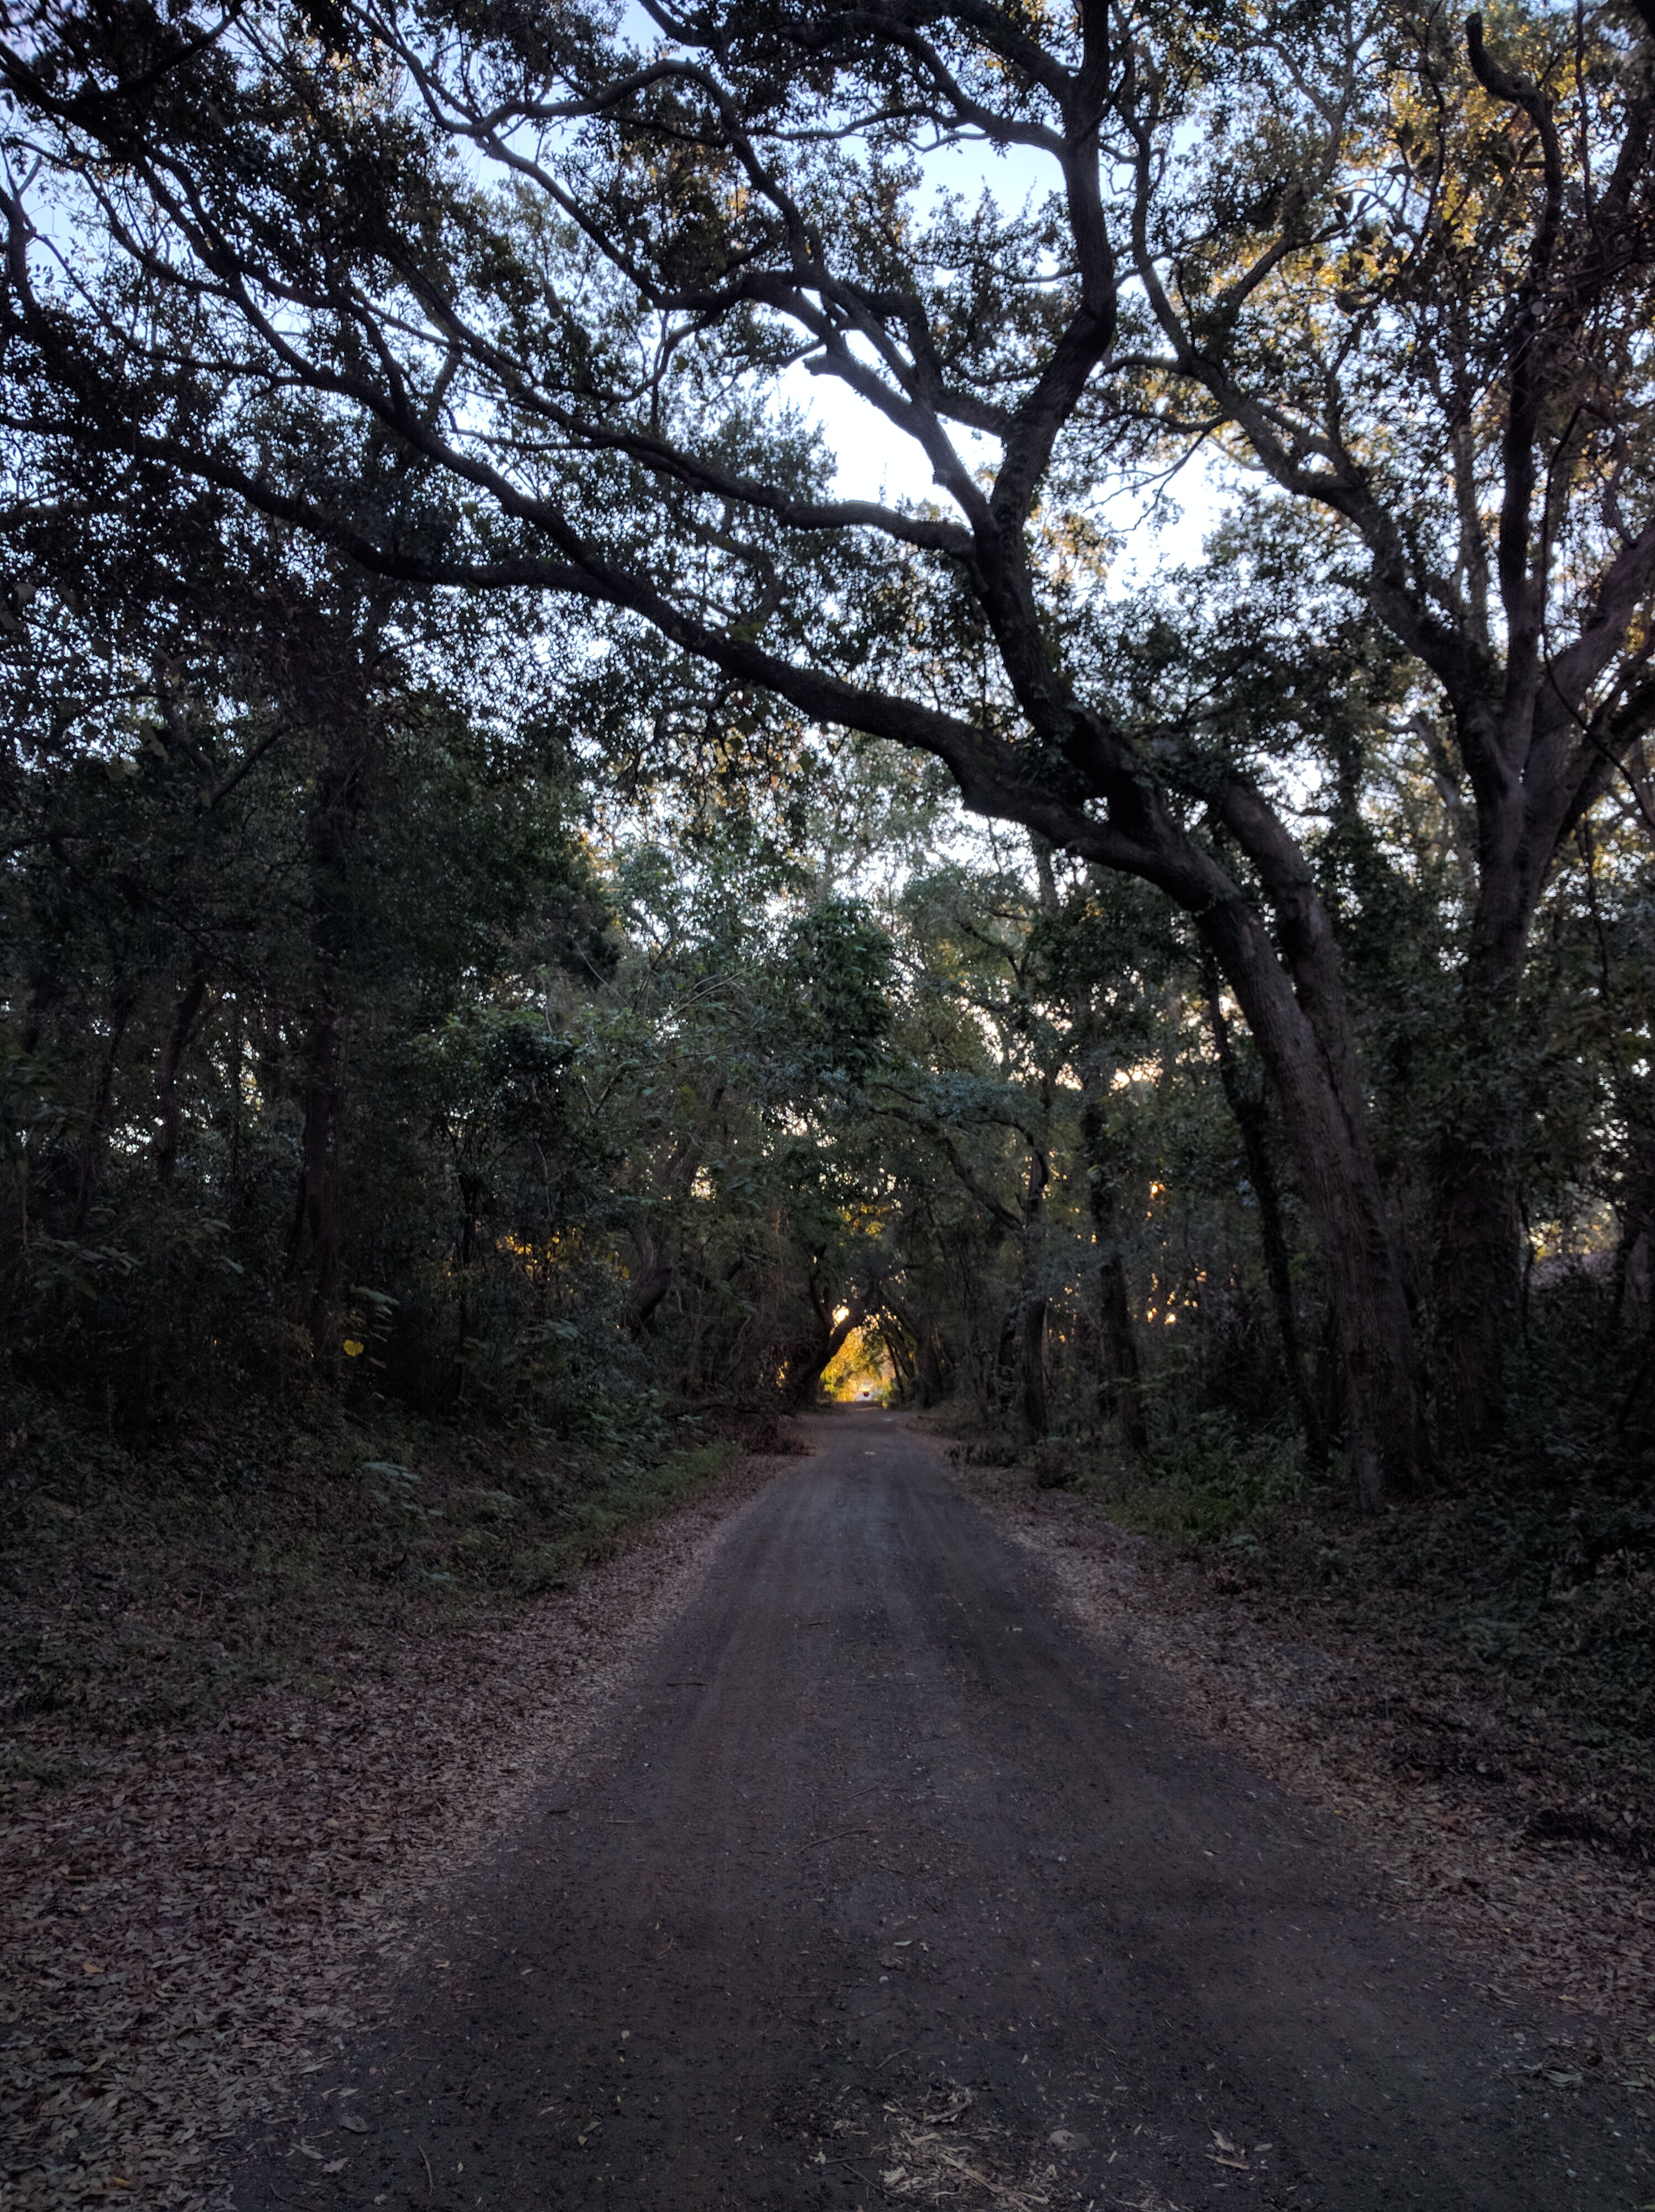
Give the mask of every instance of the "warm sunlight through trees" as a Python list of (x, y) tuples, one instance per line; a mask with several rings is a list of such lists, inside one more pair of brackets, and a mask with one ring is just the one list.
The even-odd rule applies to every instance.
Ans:
[[(1507, 1448), (1510, 1401), (1577, 1326), (1608, 1452), (1644, 1435), (1651, 1408), (1650, 856), (1652, 43), (1640, 15), (1081, 7), (602, 12), (196, 6), (33, 9), (10, 19), (6, 217), (9, 1332), (15, 1375), (142, 1426), (204, 1391), (379, 1393), (555, 1433), (837, 1388), (855, 1358), (904, 1401), (957, 1401), (1025, 1439), (1084, 1435), (1138, 1463), (1204, 1421), (1274, 1436), (1372, 1510)], [(920, 458), (934, 496), (885, 496), (853, 441), (831, 453), (796, 402), (809, 379), (829, 380)], [(1123, 588), (1115, 563), (1199, 465), (1213, 521), (1199, 558)]]

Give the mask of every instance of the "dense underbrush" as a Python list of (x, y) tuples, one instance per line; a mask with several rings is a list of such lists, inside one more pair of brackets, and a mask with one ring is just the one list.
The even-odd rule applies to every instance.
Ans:
[(0, 1430), (0, 1757), (11, 1780), (52, 1782), (78, 1741), (173, 1727), (213, 1716), (261, 1686), (284, 1680), (324, 1691), (329, 1656), (344, 1642), (428, 1627), (566, 1584), (582, 1565), (611, 1554), (637, 1528), (689, 1499), (721, 1474), (745, 1443), (776, 1449), (776, 1436), (745, 1435), (742, 1421), (679, 1419), (604, 1446), (555, 1444), (537, 1435), (434, 1426), (392, 1413), (372, 1426), (323, 1404), (301, 1419), (254, 1407), (235, 1419), (201, 1420), (165, 1444), (138, 1449), (99, 1431), (58, 1401), (12, 1397)]
[(1309, 1632), (1317, 1620), (1362, 1632), (1395, 1650), (1428, 1651), (1485, 1687), (1491, 1704), (1523, 1708), (1581, 1753), (1644, 1775), (1655, 1774), (1655, 1414), (1647, 1357), (1596, 1313), (1591, 1285), (1582, 1285), (1540, 1315), (1512, 1367), (1512, 1413), (1504, 1448), (1475, 1468), (1439, 1475), (1431, 1491), (1372, 1519), (1354, 1515), (1339, 1463), (1318, 1474), (1292, 1427), (1246, 1426), (1222, 1408), (1187, 1411), (1141, 1463), (1087, 1440), (1056, 1438), (1020, 1448), (995, 1438), (955, 1444), (957, 1452), (1017, 1464), (1037, 1486), (1075, 1489), (1111, 1521), (1208, 1570), (1220, 1590), (1245, 1595)]
[(1502, 1700), (1527, 1701), (1576, 1746), (1646, 1775), (1655, 1773), (1655, 1516), (1645, 1495), (1580, 1483), (1559, 1491), (1501, 1462), (1462, 1487), (1363, 1525), (1341, 1522), (1314, 1504), (1264, 1516), (1231, 1535), (1225, 1547), (1237, 1582), (1391, 1641), (1431, 1644)]

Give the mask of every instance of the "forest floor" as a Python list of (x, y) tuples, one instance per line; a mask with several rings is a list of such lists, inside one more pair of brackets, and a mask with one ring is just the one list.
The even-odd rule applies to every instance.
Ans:
[[(1122, 1527), (1084, 1491), (1037, 1487), (1027, 1470), (978, 1464), (958, 1444), (950, 1449), (971, 1496), (1052, 1572), (1066, 1608), (1087, 1632), (1121, 1638), (1165, 1678), (1178, 1723), (1247, 1758), (1304, 1801), (1340, 1821), (1381, 1876), (1394, 1908), (1442, 1931), (1464, 1954), (1464, 1967), (1498, 2003), (1539, 1995), (1611, 2027), (1625, 2072), (1655, 2087), (1655, 1802), (1646, 1758), (1634, 1762), (1586, 1705), (1546, 1698), (1422, 1620), (1403, 1589), (1354, 1614), (1348, 1591), (1305, 1586), (1262, 1571), (1256, 1553), (1220, 1544), (1174, 1544)], [(1604, 2063), (1606, 2050), (1583, 2030), (1582, 2063)]]
[[(1234, 1573), (1114, 1528), (1084, 1496), (1033, 1488), (1027, 1473), (958, 1467), (880, 1412), (858, 1410), (812, 1424), (816, 1456), (636, 1478), (633, 1513), (679, 1505), (609, 1560), (591, 1506), (564, 1505), (560, 1559), (595, 1559), (570, 1589), (493, 1596), (447, 1584), (351, 1607), (324, 1577), (274, 1678), (161, 1654), (167, 1714), (137, 1717), (118, 1651), (185, 1624), (133, 1604), (111, 1536), (57, 1560), (82, 1645), (111, 1638), (32, 1711), (14, 1713), (0, 1884), (6, 2207), (57, 2212), (70, 2204), (585, 2207), (685, 2212), (720, 2205), (1219, 2206), (1238, 2190), (1267, 2207), (1624, 2207), (1655, 2196), (1648, 2142), (1648, 1907), (1640, 1862), (1607, 1845), (1604, 1776), (1572, 1768), (1568, 1789), (1445, 1667), (1407, 1672), (1358, 1634), (1306, 1624)], [(47, 1575), (7, 1613), (40, 1644)], [(1420, 1767), (1427, 1741), (1478, 1754)], [(461, 1500), (477, 1472), (431, 1488)]]
[(361, 1459), (385, 1439), (203, 1432), (187, 1453), (135, 1457), (69, 1434), (10, 1432), (0, 1638), (0, 2206), (42, 2212), (97, 2202), (199, 2206), (234, 2131), (274, 2105), (350, 2027), (396, 1963), (432, 1899), (514, 1814), (545, 1765), (575, 1760), (637, 1656), (696, 1585), (722, 1521), (776, 1467), (718, 1442), (598, 1483), (543, 1463), (399, 1446), (424, 1466)]

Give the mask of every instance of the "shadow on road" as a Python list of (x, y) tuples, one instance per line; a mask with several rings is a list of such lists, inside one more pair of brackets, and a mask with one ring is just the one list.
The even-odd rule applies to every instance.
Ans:
[(1231, 2205), (1514, 2212), (1633, 2205), (1655, 2195), (1627, 2123), (1525, 2071), (1549, 2022), (1494, 2010), (1454, 1978), (1424, 1936), (1381, 1916), (1323, 1825), (1249, 1771), (1156, 1722), (1129, 1654), (1082, 1644), (1016, 1555), (951, 1485), (934, 1449), (882, 1409), (856, 1407), (812, 1422), (815, 1455), (792, 1464), (733, 1518), (701, 1595), (657, 1649), (584, 1777), (544, 1793), (533, 1825), (471, 1877), (383, 2031), (316, 2081), (297, 2127), (259, 2147), (234, 2184), (235, 2206), (619, 2208), (621, 2212), (709, 2212), (715, 2207)]

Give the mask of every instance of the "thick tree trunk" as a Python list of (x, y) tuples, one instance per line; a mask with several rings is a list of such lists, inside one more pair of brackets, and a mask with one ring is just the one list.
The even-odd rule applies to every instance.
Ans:
[(136, 1000), (124, 991), (113, 1004), (109, 1038), (100, 1064), (97, 1085), (88, 1114), (84, 1141), (80, 1148), (72, 1232), (77, 1239), (85, 1231), (96, 1190), (97, 1173), (113, 1103), (117, 1066)]
[(307, 1325), (316, 1358), (323, 1360), (331, 1352), (343, 1253), (340, 1161), (344, 1118), (344, 1067), (349, 1020), (343, 988), (350, 966), (354, 919), (353, 872), (363, 798), (365, 740), (360, 730), (337, 725), (331, 729), (326, 757), (319, 774), (307, 826), (310, 852), (312, 997), (307, 1012), (304, 1071), (304, 1117), (300, 1175), (285, 1267), (289, 1276), (307, 1264), (310, 1279)]
[(206, 998), (205, 970), (198, 963), (182, 992), (157, 1064), (156, 1084), (158, 1123), (154, 1155), (157, 1181), (163, 1188), (171, 1183), (175, 1171), (181, 1135), (182, 1118), (177, 1081), (180, 1063)]
[(812, 1304), (817, 1308), (818, 1328), (810, 1339), (797, 1346), (786, 1362), (782, 1394), (786, 1404), (800, 1407), (807, 1403), (825, 1369), (851, 1334), (866, 1319), (870, 1304), (861, 1301), (852, 1303), (841, 1320), (832, 1320), (814, 1282), (810, 1287)]
[(1064, 832), (1069, 848), (1108, 867), (1124, 865), (1115, 841), (1131, 841), (1130, 872), (1161, 887), (1188, 912), (1240, 1006), (1279, 1103), (1297, 1180), (1323, 1253), (1343, 1363), (1342, 1443), (1359, 1508), (1381, 1510), (1390, 1495), (1414, 1492), (1424, 1482), (1430, 1460), (1403, 1276), (1366, 1127), (1367, 1105), (1337, 944), (1305, 854), (1255, 787), (1238, 779), (1226, 784), (1214, 800), (1215, 825), (1245, 852), (1269, 902), (1273, 927), (1268, 927), (1253, 900), (1141, 784), (1115, 783), (1110, 790), (1110, 819), (1106, 827)]
[(631, 1279), (630, 1293), (623, 1318), (625, 1328), (633, 1337), (640, 1338), (672, 1285), (673, 1269), (663, 1255), (654, 1237), (646, 1230), (634, 1231), (634, 1243), (638, 1261), (637, 1270)]
[(1512, 1065), (1511, 1041), (1518, 1030), (1516, 998), (1534, 902), (1515, 869), (1485, 854), (1483, 887), (1460, 990), (1455, 1047), (1460, 1060), (1453, 1109), (1437, 1141), (1435, 1168), (1437, 1230), (1434, 1259), (1437, 1420), (1440, 1449), (1449, 1462), (1474, 1459), (1498, 1443), (1505, 1425), (1505, 1363), (1521, 1325), (1523, 1244), (1518, 1174), (1521, 1113), (1519, 1071)]
[(1442, 1454), (1450, 1462), (1473, 1459), (1498, 1443), (1505, 1425), (1505, 1363), (1519, 1332), (1522, 1295), (1521, 1231), (1516, 1170), (1516, 1113), (1510, 1102), (1496, 1097), (1481, 1101), (1443, 1134), (1437, 1153), (1437, 1247), (1435, 1255), (1438, 1433)]
[(1106, 1120), (1098, 1072), (1090, 1070), (1083, 1079), (1081, 1137), (1087, 1165), (1089, 1201), (1098, 1270), (1101, 1372), (1098, 1391), (1099, 1412), (1113, 1422), (1120, 1448), (1134, 1459), (1142, 1459), (1148, 1450), (1148, 1435), (1142, 1401), (1139, 1355), (1119, 1236), (1119, 1211), (1113, 1174), (1107, 1156)]
[[(640, 1337), (673, 1283), (677, 1263), (666, 1242), (652, 1227), (635, 1228), (632, 1237), (639, 1263), (624, 1316), (624, 1324), (634, 1337)], [(726, 1081), (718, 1079), (691, 1127), (684, 1131), (672, 1147), (656, 1179), (656, 1195), (670, 1206), (682, 1200), (692, 1184), (701, 1163), (708, 1135), (726, 1091)]]
[(1305, 1361), (1299, 1335), (1289, 1254), (1269, 1139), (1265, 1097), (1248, 1086), (1238, 1066), (1222, 1006), (1216, 969), (1209, 957), (1203, 960), (1203, 982), (1222, 1087), (1242, 1141), (1244, 1157), (1258, 1207), (1261, 1245), (1271, 1290), (1287, 1380), (1299, 1413), (1312, 1463), (1324, 1468), (1328, 1458), (1327, 1435)]
[(316, 1357), (325, 1358), (331, 1346), (332, 1311), (340, 1276), (343, 1237), (338, 1185), (339, 1139), (343, 1117), (342, 1069), (344, 1028), (343, 1013), (331, 995), (312, 1006), (307, 1042), (300, 1174), (286, 1268), (290, 1276), (304, 1263), (311, 1278), (307, 1322)]
[(1365, 1125), (1365, 1109), (1330, 945), (1311, 955), (1297, 946), (1296, 993), (1257, 915), (1240, 899), (1225, 902), (1200, 918), (1202, 933), (1241, 1006), (1282, 1108), (1284, 1129), (1305, 1202), (1317, 1225), (1337, 1321), (1343, 1370), (1343, 1447), (1356, 1502), (1364, 1511), (1381, 1510), (1390, 1495), (1414, 1492), (1425, 1478), (1428, 1452), (1416, 1379), (1412, 1332), (1402, 1277)]
[(916, 1314), (887, 1291), (885, 1303), (912, 1346), (912, 1359), (921, 1407), (928, 1408), (941, 1402), (947, 1394), (950, 1361), (933, 1316), (923, 1309)]
[(1045, 1350), (1049, 1302), (1044, 1296), (1025, 1299), (1019, 1355), (1022, 1418), (1031, 1438), (1036, 1442), (1046, 1437), (1050, 1427), (1045, 1368)]
[(891, 1360), (894, 1376), (901, 1397), (905, 1402), (913, 1393), (917, 1376), (916, 1348), (910, 1340), (910, 1333), (893, 1311), (888, 1307), (882, 1309), (876, 1323), (879, 1337)]
[(928, 1408), (941, 1403), (949, 1393), (949, 1370), (952, 1365), (934, 1324), (928, 1322), (925, 1332), (918, 1340), (916, 1354), (922, 1406)]
[(1045, 1364), (1047, 1323), (1050, 1301), (1040, 1287), (1043, 1278), (1043, 1243), (1041, 1233), (1044, 1200), (1050, 1178), (1047, 1156), (1037, 1148), (1031, 1154), (1023, 1212), (1023, 1291), (1019, 1335), (1019, 1392), (1023, 1420), (1031, 1438), (1037, 1442), (1049, 1433), (1050, 1421)]

